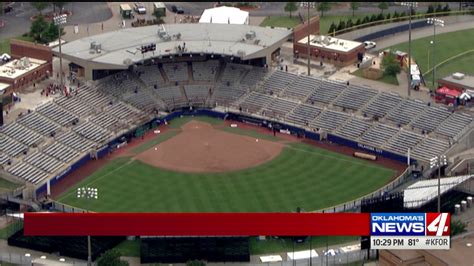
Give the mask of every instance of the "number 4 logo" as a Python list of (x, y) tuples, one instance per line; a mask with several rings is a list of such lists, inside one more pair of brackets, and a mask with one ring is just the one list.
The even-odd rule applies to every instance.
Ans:
[(450, 217), (449, 213), (428, 213), (426, 214), (426, 218), (427, 230), (426, 235), (431, 236), (446, 236), (450, 234)]

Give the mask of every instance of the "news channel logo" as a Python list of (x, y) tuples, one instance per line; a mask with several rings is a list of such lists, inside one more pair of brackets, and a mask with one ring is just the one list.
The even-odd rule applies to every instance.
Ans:
[(450, 236), (450, 213), (372, 213), (371, 216), (370, 230), (371, 236)]

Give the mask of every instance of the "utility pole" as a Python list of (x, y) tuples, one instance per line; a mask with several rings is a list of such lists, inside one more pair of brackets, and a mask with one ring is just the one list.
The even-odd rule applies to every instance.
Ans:
[(62, 90), (64, 87), (62, 71), (62, 55), (61, 32), (61, 25), (65, 24), (67, 21), (67, 15), (63, 14), (54, 17), (54, 22), (58, 27), (58, 31), (59, 39), (58, 37), (59, 43), (59, 51), (60, 69), (59, 73), (60, 79), (60, 84)]

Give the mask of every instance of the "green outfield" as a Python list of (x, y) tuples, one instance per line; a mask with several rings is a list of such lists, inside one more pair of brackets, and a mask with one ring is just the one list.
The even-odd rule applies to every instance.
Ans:
[[(412, 49), (413, 57), (419, 66), (422, 73), (427, 73), (424, 77), (427, 85), (431, 86), (433, 72), (430, 71), (433, 67), (436, 60), (436, 66), (445, 60), (447, 62), (436, 68), (436, 79), (442, 78), (455, 72), (459, 72), (474, 75), (474, 70), (472, 60), (474, 57), (474, 53), (469, 53), (465, 55), (457, 57), (456, 56), (470, 50), (474, 50), (474, 29), (467, 29), (469, 30), (464, 30), (436, 35), (436, 41), (435, 60), (433, 58), (433, 46), (430, 42), (434, 38), (431, 36), (415, 40), (412, 41)], [(408, 43), (402, 43), (389, 47), (394, 50), (408, 51)]]
[[(202, 174), (191, 174), (160, 169), (128, 157), (115, 159), (62, 195), (58, 200), (66, 204), (98, 212), (289, 212), (301, 207), (308, 212), (332, 206), (358, 198), (375, 190), (387, 183), (395, 175), (395, 171), (369, 162), (321, 149), (302, 143), (286, 144), (281, 154), (271, 161), (250, 169), (224, 173)], [(76, 197), (76, 189), (83, 186), (97, 187), (99, 191), (99, 200), (90, 200)]]

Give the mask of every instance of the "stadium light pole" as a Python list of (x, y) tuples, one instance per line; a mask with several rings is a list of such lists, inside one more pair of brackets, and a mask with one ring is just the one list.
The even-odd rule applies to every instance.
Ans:
[(310, 8), (314, 8), (315, 4), (315, 2), (303, 2), (300, 4), (307, 7), (307, 61), (308, 59), (307, 66), (307, 75), (310, 76), (310, 61), (311, 63), (310, 54), (310, 35), (309, 31), (310, 19)]
[(67, 15), (63, 14), (61, 15), (56, 16), (53, 18), (55, 25), (59, 26), (58, 27), (58, 31), (59, 39), (58, 37), (59, 43), (59, 54), (60, 66), (60, 70), (59, 72), (61, 89), (63, 89), (63, 85), (62, 64), (62, 51), (61, 46), (62, 48), (61, 41), (61, 25), (65, 24), (67, 21)]
[[(98, 199), (98, 190), (97, 188), (83, 187), (79, 187), (77, 191), (77, 198), (94, 199)], [(87, 264), (88, 266), (92, 266), (92, 259), (91, 254), (92, 256), (91, 245), (91, 236), (89, 235), (87, 236), (88, 254), (88, 260)]]
[(432, 54), (433, 68), (432, 73), (433, 71), (433, 76), (432, 85), (434, 89), (436, 89), (435, 87), (436, 67), (435, 53), (436, 45), (436, 26), (439, 26), (444, 27), (445, 22), (444, 21), (444, 20), (432, 17), (427, 19), (427, 23), (433, 25), (433, 50)]
[(440, 156), (436, 156), (430, 159), (430, 168), (432, 169), (438, 167), (438, 212), (441, 212), (441, 193), (440, 188), (441, 184), (440, 183), (441, 171), (441, 167), (447, 165), (447, 159), (445, 155), (438, 155)]
[(413, 8), (415, 8), (419, 5), (418, 4), (417, 2), (402, 2), (401, 5), (406, 6), (409, 8), (409, 30), (408, 53), (408, 97), (410, 97), (411, 93), (411, 85), (412, 81), (411, 72), (411, 32), (412, 16)]

